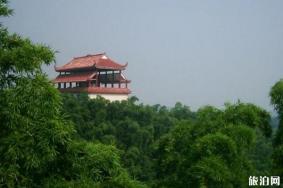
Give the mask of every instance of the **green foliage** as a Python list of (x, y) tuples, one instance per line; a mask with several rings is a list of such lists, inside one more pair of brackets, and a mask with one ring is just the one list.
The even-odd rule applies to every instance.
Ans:
[(282, 150), (283, 146), (283, 81), (282, 79), (276, 83), (275, 84), (271, 89), (270, 93), (271, 103), (273, 105), (279, 116), (279, 126), (275, 135), (275, 137), (273, 141), (274, 146), (273, 161), (274, 172), (282, 177), (283, 175), (283, 162), (282, 164), (283, 154)]
[(77, 176), (88, 177), (92, 179), (96, 182), (102, 182), (107, 180), (113, 177), (116, 177), (120, 173), (122, 169), (120, 163), (119, 164), (120, 161), (119, 154), (116, 148), (112, 146), (106, 146), (101, 144), (97, 144), (88, 143), (84, 144), (80, 144), (76, 147), (79, 152), (75, 152), (79, 156), (75, 156), (74, 160), (76, 160), (76, 163), (74, 165), (74, 172), (75, 170)]
[(270, 93), (271, 103), (274, 107), (275, 109), (278, 113), (279, 117), (279, 126), (277, 132), (275, 136), (274, 143), (275, 146), (282, 145), (283, 143), (283, 80), (281, 80), (276, 83), (275, 84), (271, 89)]
[[(41, 64), (50, 64), (54, 57), (54, 53), (47, 47), (40, 45), (34, 45), (27, 39), (23, 39), (16, 34), (10, 35), (7, 30), (1, 27), (0, 30), (0, 90), (0, 130), (0, 153), (1, 157), (0, 164), (0, 185), (9, 187), (24, 186), (34, 186), (37, 182), (39, 177), (46, 173), (46, 168), (51, 162), (55, 160), (62, 150), (66, 149), (71, 139), (71, 135), (74, 131), (73, 127), (61, 117), (61, 101), (58, 92), (41, 72)], [(8, 14), (3, 12), (5, 8), (5, 1), (1, 1), (1, 14)]]
[[(226, 187), (245, 187), (249, 176), (261, 172), (270, 173), (271, 144), (270, 139), (270, 116), (266, 111), (252, 104), (246, 103), (227, 104), (223, 110), (210, 106), (201, 107), (196, 113), (190, 111), (188, 107), (178, 103), (172, 109), (158, 105), (150, 106), (136, 103), (137, 100), (131, 100), (111, 103), (102, 98), (91, 100), (81, 96), (63, 95), (64, 99), (65, 112), (71, 120), (75, 122), (79, 137), (83, 139), (117, 146), (122, 151), (121, 156), (123, 164), (131, 175), (153, 187), (197, 187), (206, 186), (211, 187), (215, 186)], [(74, 108), (68, 106), (71, 102)], [(269, 151), (269, 155), (262, 154)]]
[(251, 160), (256, 171), (255, 174), (259, 176), (263, 174), (268, 175), (274, 175), (271, 170), (272, 168), (272, 155), (273, 151), (272, 144), (272, 138), (268, 138), (263, 135), (259, 130), (256, 130), (257, 139), (256, 140), (255, 147), (251, 148), (250, 157), (249, 157)]
[[(60, 115), (60, 99), (56, 90), (44, 77), (37, 76), (33, 79), (18, 79), (15, 87), (1, 91), (0, 94), (0, 100), (1, 108), (0, 113), (1, 121), (0, 144), (1, 142), (0, 151), (2, 157), (1, 162), (1, 168), (0, 173), (5, 176), (4, 182), (14, 182), (10, 184), (20, 183), (25, 181), (29, 182), (33, 178), (37, 177), (39, 173), (43, 173), (44, 169), (51, 161), (55, 160), (57, 156), (60, 152), (61, 148), (67, 147), (70, 140), (73, 129)], [(12, 168), (13, 170), (11, 174), (5, 172)]]
[(185, 120), (187, 119), (191, 120), (195, 118), (195, 114), (190, 110), (189, 106), (183, 105), (179, 102), (177, 102), (174, 107), (175, 108), (172, 108), (170, 112), (171, 112), (172, 116), (179, 120)]
[(260, 129), (262, 132), (266, 137), (270, 137), (272, 133), (272, 129), (270, 125), (271, 118), (269, 113), (265, 110), (253, 104), (247, 103), (246, 104), (238, 102), (236, 105), (226, 104), (226, 108), (224, 112), (224, 118), (226, 122), (234, 124), (244, 124), (250, 126), (248, 127), (256, 128)]
[(7, 5), (8, 1), (6, 0), (0, 0), (0, 16), (8, 16), (12, 14), (12, 10), (7, 7)]
[[(163, 155), (160, 156), (160, 160), (158, 165), (160, 172), (161, 185), (168, 187), (175, 185), (178, 185), (175, 187), (198, 187), (203, 184), (210, 187), (212, 185), (221, 185), (224, 180), (228, 179), (232, 180), (231, 168), (228, 164), (235, 163), (236, 153), (237, 155), (235, 143), (228, 137), (219, 133), (215, 134), (207, 134), (207, 135), (197, 139), (186, 139), (187, 142), (180, 141), (181, 137), (186, 137), (182, 132), (178, 131), (180, 135), (177, 138), (173, 137), (173, 140), (165, 145), (164, 142), (160, 142), (164, 145), (159, 144)], [(190, 128), (186, 131), (193, 135), (192, 127)], [(231, 184), (231, 182), (227, 182), (224, 184)]]
[(213, 156), (204, 158), (191, 167), (190, 172), (190, 176), (194, 178), (196, 182), (192, 184), (192, 186), (197, 187), (224, 187), (222, 188), (232, 187), (232, 184), (230, 183), (232, 179), (232, 174), (230, 170), (222, 159), (218, 157)]
[(127, 101), (117, 102), (110, 102), (100, 97), (94, 100), (90, 100), (83, 95), (63, 95), (63, 105), (68, 118), (75, 123), (77, 132), (79, 137), (88, 141), (98, 141), (107, 144), (115, 144), (119, 149), (123, 150), (122, 155), (122, 159), (123, 163), (127, 168), (131, 175), (141, 180), (145, 180), (149, 181), (153, 178), (152, 163), (151, 159), (152, 151), (152, 147), (155, 141), (159, 139), (159, 137), (170, 130), (177, 120), (167, 108), (163, 107), (139, 105), (134, 103), (138, 100), (135, 98), (131, 98)]
[(36, 44), (36, 45), (32, 44), (29, 39), (23, 39), (19, 36), (15, 34), (10, 35), (5, 28), (0, 27), (0, 71), (0, 89), (3, 89), (13, 87), (16, 83), (17, 80), (22, 78), (33, 79), (37, 74), (41, 74), (41, 65), (45, 64), (49, 65), (54, 59), (54, 52), (48, 48), (48, 47)]
[(283, 96), (282, 98), (283, 94), (283, 81), (282, 79), (276, 83), (272, 87), (270, 93), (271, 100), (271, 104), (274, 105), (275, 110), (280, 114), (283, 114)]
[[(252, 158), (256, 152), (254, 151), (255, 146), (262, 147), (262, 145), (256, 145), (258, 138), (255, 133), (258, 128), (260, 134), (265, 134), (265, 129), (261, 130), (262, 124), (268, 125), (269, 116), (267, 112), (257, 107), (250, 104), (238, 103), (234, 105), (227, 105), (223, 111), (210, 106), (203, 107), (197, 111), (196, 118), (192, 121), (182, 121), (171, 131), (160, 139), (155, 153), (157, 160), (156, 168), (157, 176), (157, 180), (154, 186), (159, 187), (246, 187), (248, 177), (252, 174), (256, 173), (259, 169), (269, 173), (270, 165), (262, 166), (260, 168), (258, 163), (253, 161), (257, 158)], [(263, 157), (261, 162), (267, 159)]]
[(280, 175), (282, 178), (283, 172), (283, 145), (280, 145), (274, 149), (273, 156), (272, 155), (274, 162), (274, 173)]
[(78, 185), (84, 187), (116, 187), (113, 185), (117, 185), (117, 187), (144, 187), (141, 183), (131, 179), (125, 170), (121, 165), (120, 160), (120, 152), (113, 146), (107, 146), (100, 143), (95, 144), (90, 142), (82, 142), (75, 141), (71, 146), (68, 152), (63, 157), (59, 158), (55, 166), (61, 166), (62, 168), (59, 172), (53, 169), (48, 169), (52, 171), (53, 178), (49, 178), (44, 181), (43, 185), (47, 187), (53, 186), (72, 187), (77, 187)]

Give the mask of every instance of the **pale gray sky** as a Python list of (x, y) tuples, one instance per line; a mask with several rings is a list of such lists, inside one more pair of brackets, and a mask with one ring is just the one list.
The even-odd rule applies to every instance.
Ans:
[[(251, 102), (271, 110), (268, 95), (271, 86), (283, 76), (283, 1), (279, 0), (197, 0), (193, 1), (185, 0), (141, 0), (83, 0), (79, 1), (71, 0), (14, 0), (9, 4), (15, 11), (14, 16), (7, 19), (2, 20), (9, 30), (30, 38), (35, 42), (44, 43), (59, 51), (57, 55), (57, 61), (59, 65), (65, 64), (75, 56), (105, 52), (112, 58), (121, 63), (129, 62), (128, 68), (125, 73), (132, 82), (130, 86), (134, 94), (143, 102), (147, 104), (153, 104), (157, 103), (172, 106), (177, 100), (195, 109), (206, 104), (221, 106), (227, 101), (234, 102), (239, 99), (245, 102)], [(50, 77), (55, 77), (54, 67), (44, 68)]]

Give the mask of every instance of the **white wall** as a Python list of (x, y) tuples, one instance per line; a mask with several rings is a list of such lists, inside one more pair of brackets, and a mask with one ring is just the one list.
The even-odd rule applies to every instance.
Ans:
[(126, 94), (88, 94), (89, 98), (92, 99), (97, 97), (98, 95), (106, 99), (112, 101), (110, 102), (115, 101), (119, 101), (126, 100), (128, 99), (128, 95)]

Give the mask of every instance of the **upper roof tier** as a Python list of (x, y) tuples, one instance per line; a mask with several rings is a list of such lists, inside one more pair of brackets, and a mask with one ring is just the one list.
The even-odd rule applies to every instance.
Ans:
[(70, 62), (64, 65), (59, 67), (55, 67), (55, 69), (57, 72), (61, 72), (77, 70), (82, 69), (87, 70), (97, 68), (95, 69), (112, 70), (124, 70), (127, 65), (127, 63), (124, 65), (119, 64), (114, 61), (108, 57), (107, 57), (106, 53), (100, 53), (102, 54), (89, 55), (78, 57), (73, 58)]

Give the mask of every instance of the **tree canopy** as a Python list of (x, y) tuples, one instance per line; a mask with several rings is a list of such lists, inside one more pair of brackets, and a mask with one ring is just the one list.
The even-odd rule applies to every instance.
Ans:
[(271, 143), (271, 135), (270, 116), (268, 112), (258, 106), (248, 103), (226, 104), (224, 109), (220, 109), (210, 106), (201, 107), (197, 112), (192, 112), (187, 106), (177, 103), (173, 108), (157, 105), (152, 106), (143, 104), (131, 99), (120, 102), (110, 102), (102, 98), (88, 99), (86, 95), (77, 95), (63, 94), (63, 106), (68, 120), (74, 122), (79, 137), (88, 141), (100, 142), (109, 145), (114, 145), (122, 151), (122, 162), (130, 174), (139, 180), (145, 182), (151, 187), (234, 187), (245, 187), (250, 174), (270, 173), (272, 146), (264, 142)]
[(274, 172), (282, 177), (283, 175), (283, 81), (282, 79), (279, 81), (272, 87), (270, 92), (271, 104), (273, 104), (275, 109), (277, 112), (279, 116), (279, 126), (274, 139), (273, 143), (275, 147), (274, 154), (273, 153), (274, 167)]

